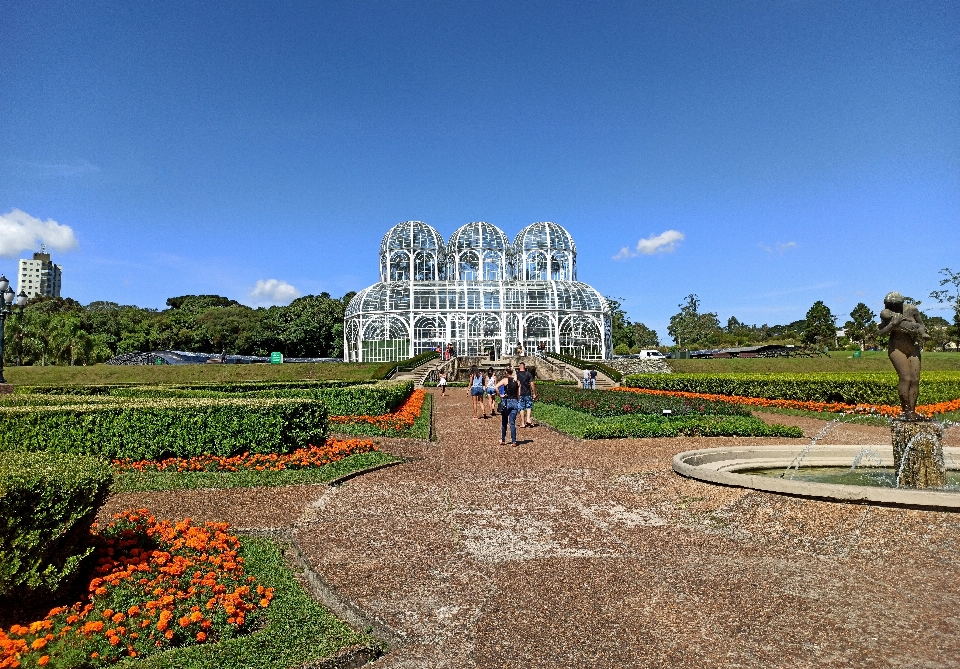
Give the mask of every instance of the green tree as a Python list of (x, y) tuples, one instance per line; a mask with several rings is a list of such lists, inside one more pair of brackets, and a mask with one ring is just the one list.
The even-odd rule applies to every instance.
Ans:
[(802, 342), (820, 347), (835, 345), (836, 341), (836, 318), (822, 301), (817, 300), (806, 313), (805, 326), (802, 333)]
[(640, 322), (634, 322), (631, 326), (633, 343), (632, 347), (638, 349), (648, 349), (660, 347), (659, 337), (657, 332), (651, 328)]
[(700, 300), (696, 294), (691, 294), (686, 297), (684, 302), (679, 305), (680, 312), (671, 317), (667, 331), (678, 347), (688, 347), (695, 344), (706, 345), (712, 345), (719, 341), (722, 330), (717, 314), (713, 312), (699, 313)]
[(876, 315), (865, 303), (859, 302), (850, 313), (850, 320), (844, 324), (844, 328), (847, 338), (853, 342), (859, 344), (862, 350), (868, 340), (876, 339), (878, 328), (874, 320)]
[(960, 341), (960, 272), (955, 272), (948, 268), (943, 268), (938, 273), (944, 276), (939, 283), (940, 287), (949, 286), (940, 290), (932, 291), (929, 296), (953, 310), (953, 319), (951, 336), (953, 341)]

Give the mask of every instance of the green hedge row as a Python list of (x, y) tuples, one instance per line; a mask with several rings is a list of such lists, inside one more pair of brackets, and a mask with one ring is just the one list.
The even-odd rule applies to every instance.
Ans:
[[(166, 384), (162, 387), (173, 390), (218, 392), (223, 393), (243, 393), (270, 390), (297, 389), (339, 388), (376, 383), (368, 380), (358, 381), (326, 380), (298, 380), (294, 381), (250, 381), (184, 384)], [(17, 386), (15, 394), (36, 395), (75, 395), (86, 396), (111, 395), (131, 388), (144, 387), (144, 384), (130, 383), (120, 383), (116, 384)]]
[[(781, 374), (648, 374), (627, 376), (624, 385), (629, 387), (726, 395), (806, 401), (899, 405), (896, 374), (845, 373)], [(928, 372), (921, 375), (919, 404), (927, 404), (960, 398), (960, 372)]]
[(433, 395), (427, 394), (424, 399), (420, 415), (416, 419), (410, 428), (403, 430), (386, 429), (367, 423), (355, 423), (349, 424), (339, 423), (331, 424), (331, 432), (344, 435), (355, 436), (383, 436), (401, 438), (430, 439), (430, 431)]
[(72, 456), (68, 458), (45, 452), (0, 452), (0, 597), (43, 597), (69, 582), (79, 570), (83, 561), (93, 550), (89, 542), (89, 530), (98, 510), (108, 495), (113, 476), (111, 464), (102, 458)]
[(686, 416), (678, 418), (669, 418), (641, 415), (599, 418), (561, 406), (540, 403), (536, 408), (537, 419), (567, 434), (584, 439), (673, 437), (682, 436), (754, 436), (777, 437), (803, 437), (802, 430), (796, 427), (780, 425), (769, 425), (757, 418), (746, 416)]
[(287, 452), (293, 448), (322, 443), (327, 433), (327, 410), (324, 404), (309, 399), (253, 398), (128, 400), (115, 400), (84, 404), (36, 406), (0, 406), (0, 451), (23, 450), (37, 451), (44, 450), (74, 454), (95, 454), (112, 458), (161, 459), (168, 457), (187, 457), (205, 454), (229, 456), (246, 451), (258, 453)]
[(111, 391), (111, 396), (133, 398), (218, 398), (223, 397), (307, 399), (324, 403), (327, 407), (329, 415), (380, 415), (393, 410), (413, 392), (413, 381), (401, 382), (383, 382), (359, 385), (334, 387), (324, 386), (263, 389), (243, 392), (227, 392), (205, 389), (187, 389), (165, 386), (142, 386), (118, 388)]

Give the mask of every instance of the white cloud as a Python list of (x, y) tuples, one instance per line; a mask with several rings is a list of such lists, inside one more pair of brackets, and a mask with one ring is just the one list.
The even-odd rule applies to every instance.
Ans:
[(295, 299), (301, 296), (300, 291), (290, 284), (284, 281), (275, 279), (271, 279), (265, 280), (261, 279), (256, 282), (254, 287), (249, 294), (254, 303), (258, 305), (271, 305), (288, 304)]
[(760, 247), (768, 253), (773, 253), (782, 254), (786, 251), (797, 247), (797, 243), (794, 241), (784, 243), (782, 242), (778, 242), (772, 247), (764, 244), (760, 244)]
[(685, 239), (685, 235), (679, 231), (673, 230), (668, 230), (658, 235), (652, 235), (647, 238), (640, 239), (637, 244), (635, 250), (624, 247), (612, 258), (615, 260), (620, 260), (641, 255), (650, 255), (658, 253), (669, 253), (674, 251), (677, 243)]
[(18, 209), (14, 209), (6, 214), (0, 214), (0, 257), (16, 257), (23, 252), (31, 249), (38, 250), (40, 245), (45, 244), (55, 251), (68, 251), (77, 247), (77, 241), (73, 231), (69, 226), (59, 224), (51, 219), (42, 221)]

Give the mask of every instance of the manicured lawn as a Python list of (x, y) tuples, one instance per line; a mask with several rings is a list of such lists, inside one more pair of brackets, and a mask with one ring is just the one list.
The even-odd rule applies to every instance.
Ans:
[(351, 455), (325, 466), (307, 469), (292, 469), (276, 471), (198, 472), (162, 472), (152, 471), (119, 473), (115, 477), (112, 489), (113, 493), (208, 488), (218, 489), (246, 487), (270, 487), (286, 485), (324, 483), (351, 473), (379, 465), (399, 461), (403, 459), (378, 451)]
[(271, 380), (283, 381), (309, 379), (320, 380), (344, 380), (351, 381), (372, 379), (381, 365), (374, 363), (292, 363), (280, 365), (260, 364), (234, 365), (171, 365), (149, 366), (118, 366), (101, 364), (90, 366), (38, 366), (22, 367), (8, 366), (4, 368), (4, 375), (9, 383), (16, 385), (56, 385), (134, 383), (147, 385), (236, 381)]
[[(755, 373), (782, 372), (798, 373), (821, 372), (894, 372), (886, 351), (865, 351), (859, 359), (853, 358), (850, 351), (831, 351), (828, 357), (806, 358), (748, 358), (669, 360), (668, 364), (675, 373)], [(930, 352), (922, 354), (923, 371), (960, 371), (960, 353)]]

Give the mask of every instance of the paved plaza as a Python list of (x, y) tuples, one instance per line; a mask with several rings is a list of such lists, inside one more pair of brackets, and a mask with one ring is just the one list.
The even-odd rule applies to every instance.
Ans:
[[(456, 388), (434, 402), (436, 442), (384, 442), (382, 448), (410, 459), (405, 463), (363, 475), (338, 486), (295, 486), (271, 489), (125, 494), (112, 498), (104, 512), (145, 505), (161, 516), (227, 521), (242, 529), (287, 528), (316, 572), (344, 598), (392, 630), (401, 642), (374, 666), (384, 668), (578, 667), (960, 667), (960, 518), (957, 514), (829, 503), (711, 485), (678, 477), (669, 466), (672, 456), (681, 450), (747, 443), (783, 443), (792, 441), (726, 438), (578, 441), (544, 427), (520, 430), (520, 447), (499, 446), (499, 418), (474, 421), (467, 392)], [(886, 428), (840, 425), (822, 443), (890, 443)], [(825, 424), (819, 420), (771, 415), (764, 418), (799, 425), (812, 437)], [(960, 427), (948, 432), (947, 445), (960, 445)]]

